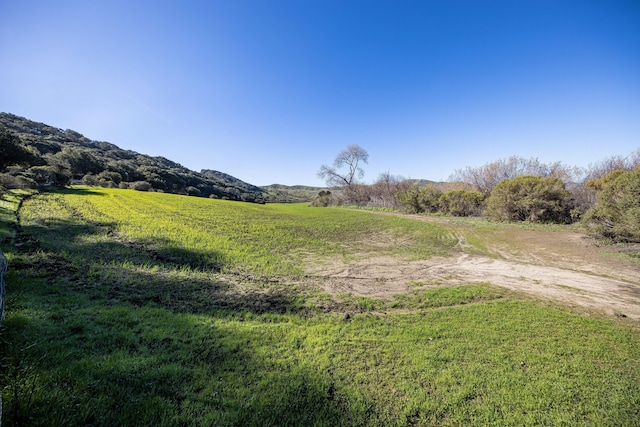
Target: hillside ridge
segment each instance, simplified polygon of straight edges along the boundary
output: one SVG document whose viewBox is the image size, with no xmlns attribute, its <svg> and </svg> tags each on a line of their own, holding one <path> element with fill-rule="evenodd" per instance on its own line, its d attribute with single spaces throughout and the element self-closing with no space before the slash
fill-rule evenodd
<svg viewBox="0 0 640 427">
<path fill-rule="evenodd" d="M 132 188 L 147 191 L 159 191 L 171 193 L 260 203 L 275 201 L 264 189 L 222 172 L 206 169 L 199 172 L 193 171 L 176 162 L 161 156 L 152 156 L 121 148 L 117 145 L 110 142 L 93 140 L 74 130 L 58 128 L 9 113 L 1 112 L 0 117 L 0 128 L 4 127 L 19 138 L 19 142 L 30 154 L 28 161 L 24 161 L 20 167 L 12 166 L 7 173 L 24 185 L 66 185 L 70 183 L 81 183 L 106 187 Z"/>
</svg>

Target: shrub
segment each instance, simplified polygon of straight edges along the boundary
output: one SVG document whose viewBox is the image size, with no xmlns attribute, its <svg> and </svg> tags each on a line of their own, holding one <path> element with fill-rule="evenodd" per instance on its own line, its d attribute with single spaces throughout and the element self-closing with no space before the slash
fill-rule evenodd
<svg viewBox="0 0 640 427">
<path fill-rule="evenodd" d="M 410 213 L 419 213 L 423 212 L 434 213 L 440 209 L 440 197 L 443 193 L 431 185 L 421 188 L 416 185 L 414 185 L 404 191 L 397 193 L 396 198 L 398 204 L 406 211 Z"/>
<path fill-rule="evenodd" d="M 487 206 L 486 213 L 490 219 L 501 221 L 559 222 L 570 222 L 570 207 L 569 203 L 570 192 L 566 190 L 563 182 L 557 178 L 551 177 L 544 178 L 537 176 L 520 176 L 515 178 L 501 181 L 495 186 L 487 200 Z"/>
<path fill-rule="evenodd" d="M 190 186 L 186 188 L 186 191 L 187 195 L 192 196 L 200 196 L 202 195 L 201 191 L 197 188 L 192 186 Z"/>
<path fill-rule="evenodd" d="M 130 188 L 139 191 L 149 191 L 152 189 L 152 185 L 148 182 L 144 181 L 137 181 L 130 184 Z"/>
<path fill-rule="evenodd" d="M 113 183 L 117 186 L 122 180 L 122 176 L 120 173 L 112 171 L 101 171 L 97 176 L 99 180 L 104 181 L 109 181 Z"/>
<path fill-rule="evenodd" d="M 18 188 L 23 189 L 33 189 L 37 187 L 37 183 L 32 179 L 29 178 L 25 176 L 20 175 L 16 177 L 16 178 L 18 185 L 17 189 Z"/>
<path fill-rule="evenodd" d="M 484 194 L 478 191 L 458 190 L 454 190 L 442 194 L 439 199 L 442 211 L 445 213 L 455 216 L 477 216 L 481 214 L 484 206 Z"/>
<path fill-rule="evenodd" d="M 621 173 L 614 171 L 609 174 L 614 175 L 613 179 L 603 179 L 602 191 L 598 193 L 596 205 L 584 215 L 582 222 L 590 234 L 596 237 L 605 238 L 617 242 L 640 242 L 640 166 L 634 170 Z"/>
<path fill-rule="evenodd" d="M 9 174 L 4 174 L 0 173 L 0 187 L 2 187 L 5 189 L 11 189 L 20 188 L 17 178 Z"/>
<path fill-rule="evenodd" d="M 84 185 L 93 186 L 97 186 L 98 184 L 98 180 L 96 176 L 90 173 L 88 174 L 87 174 L 83 177 L 82 181 Z"/>
<path fill-rule="evenodd" d="M 67 169 L 57 166 L 35 166 L 28 169 L 25 173 L 26 178 L 34 181 L 39 185 L 48 186 L 52 185 L 59 186 L 64 186 L 68 185 L 71 179 L 71 174 Z"/>
</svg>

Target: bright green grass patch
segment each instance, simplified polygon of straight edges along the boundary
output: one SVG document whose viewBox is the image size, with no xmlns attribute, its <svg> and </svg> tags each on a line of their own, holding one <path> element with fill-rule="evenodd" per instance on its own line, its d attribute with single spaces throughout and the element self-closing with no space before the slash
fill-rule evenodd
<svg viewBox="0 0 640 427">
<path fill-rule="evenodd" d="M 424 309 L 428 308 L 452 306 L 489 301 L 501 298 L 506 294 L 504 289 L 485 284 L 472 284 L 474 285 L 439 287 L 430 289 L 414 289 L 406 294 L 398 295 L 394 296 L 394 301 L 389 305 L 393 308 L 414 309 Z"/>
<path fill-rule="evenodd" d="M 471 284 L 459 286 L 435 287 L 424 289 L 424 283 L 414 283 L 412 288 L 405 294 L 394 295 L 392 299 L 366 297 L 343 293 L 330 302 L 334 304 L 334 308 L 338 308 L 342 311 L 350 313 L 373 312 L 386 312 L 392 310 L 419 310 L 431 308 L 448 307 L 467 304 L 486 302 L 502 298 L 509 292 L 505 289 L 487 284 Z M 312 305 L 322 306 L 321 300 L 322 296 L 314 296 Z"/>
<path fill-rule="evenodd" d="M 57 193 L 43 194 L 26 202 L 22 212 L 22 222 L 28 234 L 44 235 L 43 242 L 52 244 L 62 252 L 69 254 L 90 251 L 103 252 L 107 244 L 109 251 L 122 251 L 116 245 L 142 248 L 164 260 L 174 260 L 184 265 L 201 266 L 228 271 L 239 269 L 264 275 L 302 274 L 305 256 L 311 255 L 320 261 L 323 257 L 339 255 L 349 258 L 366 257 L 373 253 L 419 258 L 445 254 L 453 248 L 455 241 L 445 227 L 422 223 L 402 218 L 380 216 L 364 212 L 335 209 L 312 209 L 303 204 L 283 205 L 260 205 L 163 194 L 110 189 L 76 189 Z M 394 245 L 392 241 L 401 235 L 403 239 L 403 245 Z"/>
</svg>

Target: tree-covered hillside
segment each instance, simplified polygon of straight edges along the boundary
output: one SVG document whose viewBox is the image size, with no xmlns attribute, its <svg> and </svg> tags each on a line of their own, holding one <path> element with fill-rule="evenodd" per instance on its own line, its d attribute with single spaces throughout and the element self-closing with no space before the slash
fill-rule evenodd
<svg viewBox="0 0 640 427">
<path fill-rule="evenodd" d="M 92 140 L 73 130 L 64 130 L 8 113 L 0 113 L 0 135 L 2 139 L 3 161 L 0 167 L 0 186 L 27 187 L 57 185 L 62 186 L 71 183 L 81 183 L 106 187 L 130 188 L 147 191 L 151 190 L 198 196 L 255 202 L 270 201 L 265 190 L 218 171 L 204 170 L 198 173 L 163 157 L 154 157 L 120 148 L 112 143 Z"/>
</svg>

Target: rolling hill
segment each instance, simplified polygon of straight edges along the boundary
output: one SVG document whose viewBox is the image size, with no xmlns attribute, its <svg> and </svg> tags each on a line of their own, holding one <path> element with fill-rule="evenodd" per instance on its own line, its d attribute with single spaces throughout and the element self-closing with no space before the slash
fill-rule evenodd
<svg viewBox="0 0 640 427">
<path fill-rule="evenodd" d="M 163 192 L 260 203 L 304 201 L 304 197 L 289 194 L 283 190 L 276 192 L 266 190 L 219 171 L 205 169 L 199 172 L 193 171 L 164 157 L 146 155 L 121 148 L 113 143 L 93 140 L 74 130 L 66 130 L 8 113 L 0 113 L 0 129 L 4 126 L 3 135 L 10 138 L 28 153 L 17 166 L 9 167 L 3 177 L 3 182 L 11 181 L 14 186 L 29 187 L 80 183 L 105 187 L 133 188 L 138 190 Z"/>
</svg>

